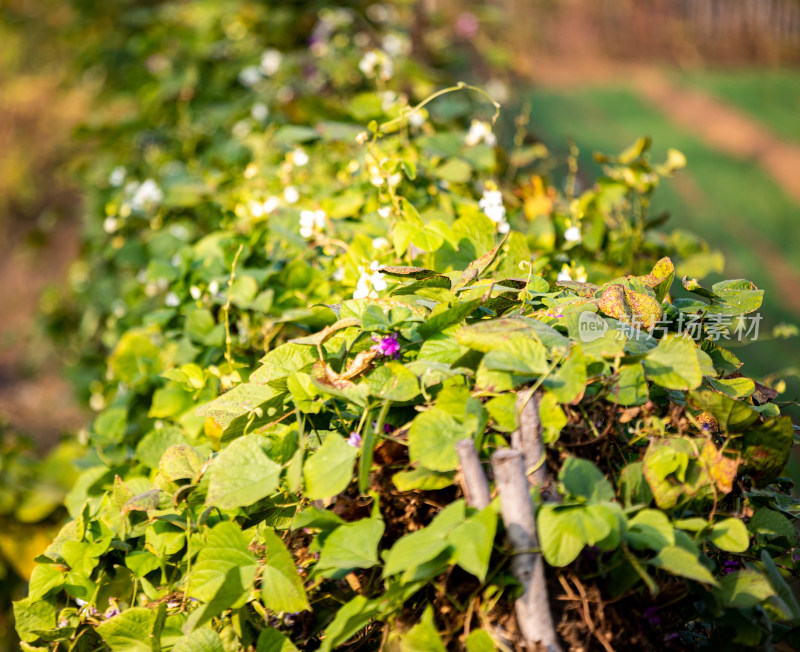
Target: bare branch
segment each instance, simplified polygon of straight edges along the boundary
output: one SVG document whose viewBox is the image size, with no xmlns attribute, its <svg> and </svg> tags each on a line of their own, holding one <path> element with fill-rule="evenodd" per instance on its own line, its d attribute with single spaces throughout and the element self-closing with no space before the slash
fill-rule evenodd
<svg viewBox="0 0 800 652">
<path fill-rule="evenodd" d="M 491 500 L 489 484 L 483 469 L 477 452 L 471 439 L 464 439 L 455 444 L 461 467 L 464 489 L 467 500 L 467 504 L 478 509 L 483 509 L 488 506 Z"/>
<path fill-rule="evenodd" d="M 544 562 L 541 554 L 533 551 L 539 547 L 529 485 L 521 452 L 517 450 L 501 450 L 492 454 L 492 464 L 496 482 L 500 495 L 502 515 L 508 536 L 515 553 L 512 562 L 512 574 L 523 585 L 523 594 L 516 600 L 515 608 L 520 629 L 528 645 L 533 649 L 542 646 L 549 652 L 560 652 L 561 649 L 556 636 L 549 604 L 544 571 Z"/>
</svg>

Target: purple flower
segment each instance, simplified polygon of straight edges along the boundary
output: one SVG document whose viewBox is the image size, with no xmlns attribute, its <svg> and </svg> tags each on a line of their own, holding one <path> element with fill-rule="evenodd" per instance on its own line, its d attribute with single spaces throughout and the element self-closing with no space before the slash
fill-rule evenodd
<svg viewBox="0 0 800 652">
<path fill-rule="evenodd" d="M 104 613 L 103 616 L 106 619 L 110 619 L 120 614 L 120 610 L 115 598 L 111 598 L 109 601 L 110 605 Z"/>
<path fill-rule="evenodd" d="M 376 335 L 372 335 L 372 340 L 377 343 L 371 349 L 380 355 L 394 359 L 397 359 L 400 355 L 400 345 L 397 338 L 397 334 L 393 334 L 382 338 Z"/>
<path fill-rule="evenodd" d="M 362 442 L 362 436 L 357 432 L 352 432 L 347 440 L 347 444 L 355 448 L 359 448 Z"/>
<path fill-rule="evenodd" d="M 722 564 L 721 571 L 722 575 L 726 575 L 739 569 L 741 565 L 739 561 L 733 560 L 727 560 Z"/>
<path fill-rule="evenodd" d="M 643 613 L 643 616 L 650 626 L 657 626 L 661 625 L 661 620 L 659 616 L 658 617 L 659 608 L 660 607 L 654 606 L 646 609 Z"/>
</svg>

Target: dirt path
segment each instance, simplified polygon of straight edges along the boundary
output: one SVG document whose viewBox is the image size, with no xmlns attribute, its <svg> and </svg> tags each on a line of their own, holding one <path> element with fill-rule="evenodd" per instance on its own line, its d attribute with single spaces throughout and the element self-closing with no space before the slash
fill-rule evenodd
<svg viewBox="0 0 800 652">
<path fill-rule="evenodd" d="M 13 431 L 33 438 L 39 450 L 45 450 L 55 443 L 62 434 L 74 431 L 87 422 L 86 415 L 78 406 L 70 386 L 63 378 L 51 344 L 37 333 L 36 324 L 39 301 L 43 290 L 51 283 L 64 283 L 68 266 L 77 257 L 79 240 L 77 220 L 64 220 L 57 224 L 45 245 L 38 247 L 25 246 L 26 232 L 16 228 L 13 233 L 0 234 L 0 248 L 7 254 L 0 259 L 0 286 L 3 290 L 0 302 L 0 420 L 6 421 Z"/>
<path fill-rule="evenodd" d="M 654 71 L 643 71 L 633 77 L 635 88 L 642 96 L 668 115 L 671 121 L 690 132 L 702 142 L 720 151 L 738 158 L 756 160 L 795 202 L 800 203 L 800 146 L 785 142 L 755 120 L 727 104 L 701 91 L 687 89 L 671 83 L 664 75 Z"/>
<path fill-rule="evenodd" d="M 703 91 L 688 89 L 670 81 L 664 70 L 654 65 L 626 64 L 597 57 L 569 59 L 555 59 L 546 57 L 524 58 L 516 63 L 517 71 L 543 87 L 559 89 L 605 84 L 628 83 L 645 99 L 666 115 L 675 124 L 686 130 L 706 145 L 736 158 L 755 160 L 796 203 L 800 204 L 800 145 L 786 142 L 748 115 Z"/>
</svg>

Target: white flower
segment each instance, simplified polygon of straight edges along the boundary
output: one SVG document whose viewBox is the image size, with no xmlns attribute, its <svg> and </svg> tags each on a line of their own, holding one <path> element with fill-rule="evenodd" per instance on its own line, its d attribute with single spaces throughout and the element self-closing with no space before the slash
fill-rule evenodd
<svg viewBox="0 0 800 652">
<path fill-rule="evenodd" d="M 258 67 L 250 65 L 241 70 L 238 76 L 238 79 L 241 84 L 247 87 L 253 87 L 261 81 L 262 77 L 261 73 Z"/>
<path fill-rule="evenodd" d="M 479 206 L 487 217 L 497 225 L 498 232 L 503 233 L 507 233 L 510 227 L 506 219 L 506 210 L 503 204 L 502 193 L 498 190 L 490 189 L 485 189 L 482 197 L 479 201 Z"/>
<path fill-rule="evenodd" d="M 262 204 L 257 201 L 253 200 L 248 203 L 248 208 L 252 216 L 256 218 L 261 218 L 264 214 L 264 208 Z"/>
<path fill-rule="evenodd" d="M 388 177 L 388 185 L 391 187 L 395 187 L 399 185 L 402 180 L 402 174 L 399 172 L 392 174 Z"/>
<path fill-rule="evenodd" d="M 371 78 L 378 76 L 383 80 L 389 80 L 393 75 L 393 65 L 391 60 L 386 53 L 380 50 L 371 50 L 365 53 L 358 65 L 359 68 L 366 77 Z"/>
<path fill-rule="evenodd" d="M 120 187 L 124 182 L 126 175 L 126 168 L 123 166 L 117 166 L 111 171 L 109 178 L 109 184 L 113 187 Z"/>
<path fill-rule="evenodd" d="M 283 56 L 280 51 L 273 49 L 267 49 L 262 53 L 260 63 L 260 71 L 266 76 L 272 76 L 277 72 L 280 66 Z"/>
<path fill-rule="evenodd" d="M 358 144 L 362 144 L 362 145 L 366 143 L 369 137 L 369 135 L 367 131 L 361 131 L 356 137 L 356 141 Z"/>
<path fill-rule="evenodd" d="M 316 233 L 320 233 L 326 224 L 326 214 L 324 210 L 304 210 L 300 212 L 299 220 L 300 226 L 300 235 L 305 238 L 311 238 Z"/>
<path fill-rule="evenodd" d="M 131 206 L 133 210 L 141 211 L 148 207 L 158 204 L 163 200 L 163 193 L 160 188 L 153 179 L 147 179 L 137 187 L 131 200 Z"/>
<path fill-rule="evenodd" d="M 190 288 L 190 295 L 191 295 L 193 299 L 198 300 L 202 297 L 202 293 L 201 289 L 197 286 L 193 284 Z"/>
<path fill-rule="evenodd" d="M 392 208 L 388 205 L 379 208 L 377 212 L 381 217 L 385 219 L 389 217 L 391 213 Z"/>
<path fill-rule="evenodd" d="M 257 102 L 252 106 L 251 111 L 251 117 L 255 120 L 260 122 L 265 121 L 269 114 L 269 110 L 266 104 L 262 102 Z"/>
<path fill-rule="evenodd" d="M 165 304 L 169 307 L 176 307 L 180 305 L 180 300 L 177 294 L 173 292 L 169 292 L 165 298 Z"/>
<path fill-rule="evenodd" d="M 344 267 L 338 265 L 333 274 L 333 280 L 337 281 L 339 282 L 343 280 L 345 276 L 345 271 Z"/>
<path fill-rule="evenodd" d="M 250 122 L 246 120 L 239 120 L 232 126 L 231 132 L 235 137 L 241 139 L 246 137 L 252 130 L 252 126 Z"/>
<path fill-rule="evenodd" d="M 118 226 L 118 221 L 116 217 L 109 216 L 104 220 L 103 224 L 103 228 L 105 232 L 109 234 L 113 233 L 117 230 Z"/>
<path fill-rule="evenodd" d="M 291 160 L 295 166 L 302 167 L 308 164 L 309 158 L 306 152 L 301 148 L 296 148 L 290 155 Z"/>
<path fill-rule="evenodd" d="M 209 284 L 209 288 L 208 286 L 209 292 L 213 295 L 217 295 L 219 292 L 219 285 L 218 281 L 214 280 L 212 280 Z"/>
<path fill-rule="evenodd" d="M 274 196 L 269 196 L 262 204 L 262 209 L 264 214 L 266 215 L 270 214 L 276 210 L 279 206 L 280 202 L 279 198 Z"/>
<path fill-rule="evenodd" d="M 564 237 L 567 242 L 575 242 L 580 243 L 582 238 L 581 232 L 579 227 L 575 226 L 571 226 L 564 231 Z"/>
<path fill-rule="evenodd" d="M 401 36 L 400 34 L 392 32 L 383 37 L 382 44 L 383 50 L 392 57 L 403 57 L 410 54 L 411 46 L 410 40 Z"/>
<path fill-rule="evenodd" d="M 497 143 L 490 124 L 484 121 L 476 120 L 472 120 L 470 128 L 465 140 L 465 144 L 470 147 L 475 146 L 484 141 L 489 146 L 493 146 Z"/>
<path fill-rule="evenodd" d="M 292 204 L 296 203 L 299 199 L 299 193 L 294 186 L 287 186 L 284 190 L 284 198 L 287 203 Z"/>
<path fill-rule="evenodd" d="M 384 291 L 388 287 L 387 283 L 384 279 L 384 274 L 378 271 L 379 263 L 376 261 L 372 261 L 368 269 L 360 265 L 358 268 L 360 275 L 356 290 L 353 294 L 354 299 L 369 298 L 377 298 L 379 292 Z"/>
<path fill-rule="evenodd" d="M 423 112 L 419 110 L 412 112 L 409 117 L 409 121 L 410 125 L 417 128 L 422 126 L 425 122 L 426 118 Z"/>
<path fill-rule="evenodd" d="M 389 241 L 383 237 L 379 237 L 372 240 L 372 246 L 376 249 L 380 250 L 385 248 L 389 246 Z"/>
</svg>

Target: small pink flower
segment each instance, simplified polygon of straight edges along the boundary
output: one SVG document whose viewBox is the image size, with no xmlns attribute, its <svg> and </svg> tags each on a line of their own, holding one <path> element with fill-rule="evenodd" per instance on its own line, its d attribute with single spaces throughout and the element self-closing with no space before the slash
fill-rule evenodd
<svg viewBox="0 0 800 652">
<path fill-rule="evenodd" d="M 352 432 L 349 437 L 346 441 L 351 447 L 357 448 L 361 446 L 362 440 L 361 435 L 357 432 Z"/>
<path fill-rule="evenodd" d="M 393 334 L 382 338 L 372 334 L 372 340 L 377 343 L 372 348 L 372 350 L 383 356 L 395 359 L 400 356 L 400 345 L 397 338 L 397 334 Z"/>
</svg>

